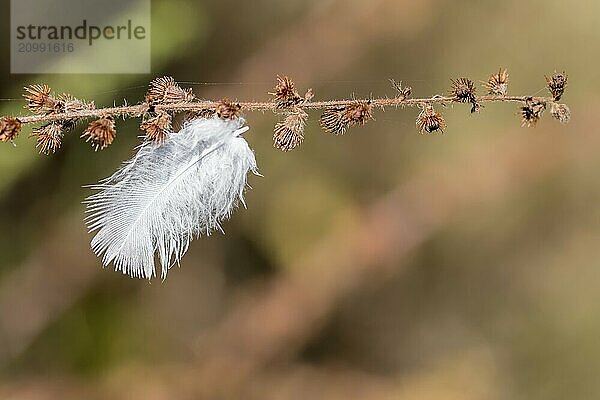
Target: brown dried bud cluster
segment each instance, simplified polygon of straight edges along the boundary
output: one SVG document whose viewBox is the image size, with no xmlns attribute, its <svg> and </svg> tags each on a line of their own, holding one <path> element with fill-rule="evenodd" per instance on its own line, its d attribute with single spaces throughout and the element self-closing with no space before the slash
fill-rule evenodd
<svg viewBox="0 0 600 400">
<path fill-rule="evenodd" d="M 27 100 L 27 104 L 26 108 L 35 113 L 42 112 L 46 112 L 54 109 L 54 103 L 50 97 L 51 89 L 46 85 L 33 84 L 24 88 L 25 94 L 24 92 L 23 97 Z"/>
<path fill-rule="evenodd" d="M 295 83 L 287 76 L 277 76 L 277 83 L 273 92 L 268 93 L 273 96 L 273 100 L 276 104 L 276 109 L 285 109 L 292 108 L 301 103 L 312 100 L 314 96 L 312 89 L 308 89 L 305 96 L 303 97 L 299 94 L 295 87 Z"/>
<path fill-rule="evenodd" d="M 48 154 L 53 153 L 60 147 L 64 133 L 73 128 L 78 118 L 79 117 L 71 114 L 87 110 L 94 110 L 96 105 L 92 102 L 88 103 L 78 99 L 71 95 L 66 93 L 55 95 L 47 85 L 42 85 L 34 84 L 24 88 L 25 91 L 24 96 L 27 101 L 26 108 L 35 113 L 44 114 L 60 114 L 67 113 L 72 115 L 60 121 L 54 121 L 43 125 L 33 130 L 32 134 L 37 140 L 37 147 L 42 154 Z"/>
<path fill-rule="evenodd" d="M 447 125 L 443 117 L 440 113 L 436 113 L 434 107 L 429 103 L 424 105 L 422 110 L 418 116 L 416 121 L 416 125 L 418 129 L 419 133 L 423 134 L 428 133 L 433 133 L 439 130 L 442 134 Z"/>
<path fill-rule="evenodd" d="M 373 119 L 373 107 L 370 101 L 360 100 L 354 100 L 352 103 L 346 106 L 336 107 L 325 110 L 325 111 L 320 118 L 320 125 L 325 132 L 339 135 L 345 133 L 349 127 L 356 125 L 363 125 Z"/>
<path fill-rule="evenodd" d="M 215 110 L 217 115 L 220 119 L 227 120 L 231 120 L 239 118 L 241 115 L 241 106 L 239 103 L 230 101 L 229 99 L 223 99 L 218 102 Z"/>
<path fill-rule="evenodd" d="M 91 122 L 81 136 L 81 137 L 86 139 L 86 142 L 91 142 L 95 151 L 102 150 L 111 145 L 116 135 L 115 123 L 113 117 L 107 116 L 109 117 L 103 117 L 97 120 Z"/>
<path fill-rule="evenodd" d="M 546 103 L 541 101 L 532 99 L 530 98 L 518 109 L 522 118 L 522 127 L 534 127 L 537 123 L 541 117 L 547 106 Z"/>
<path fill-rule="evenodd" d="M 278 108 L 282 109 L 291 107 L 296 105 L 300 103 L 304 100 L 299 94 L 295 88 L 295 84 L 289 77 L 285 76 L 277 76 L 277 83 L 275 87 L 273 92 L 268 93 L 273 96 L 273 99 L 276 103 Z"/>
<path fill-rule="evenodd" d="M 471 113 L 477 112 L 480 110 L 480 106 L 477 102 L 476 97 L 476 88 L 474 82 L 467 78 L 463 77 L 455 80 L 451 79 L 452 87 L 450 91 L 450 95 L 455 97 L 459 102 L 468 103 L 472 103 Z"/>
<path fill-rule="evenodd" d="M 38 153 L 47 155 L 55 152 L 61 146 L 62 142 L 64 126 L 61 122 L 54 121 L 43 125 L 33 130 L 31 136 L 35 136 L 37 141 L 36 148 L 40 149 Z"/>
<path fill-rule="evenodd" d="M 46 85 L 33 84 L 24 88 L 25 92 L 23 95 L 27 102 L 26 108 L 35 113 L 43 113 L 48 114 L 59 113 L 76 112 L 84 110 L 90 110 L 95 108 L 94 102 L 87 103 L 72 96 L 72 95 L 64 93 L 57 96 L 53 95 L 50 88 Z"/>
<path fill-rule="evenodd" d="M 502 96 L 506 96 L 508 93 L 508 89 L 509 75 L 506 69 L 500 68 L 499 72 L 490 76 L 488 80 L 485 84 L 486 89 L 488 94 L 493 95 Z"/>
<path fill-rule="evenodd" d="M 19 119 L 11 117 L 5 117 L 0 119 L 0 142 L 13 141 L 18 135 L 22 127 L 22 124 Z"/>
<path fill-rule="evenodd" d="M 194 95 L 191 88 L 184 89 L 179 86 L 171 76 L 164 76 L 155 79 L 150 83 L 148 92 L 146 96 L 146 102 L 151 105 L 160 104 L 171 104 L 185 102 L 190 102 L 194 100 Z"/>
<path fill-rule="evenodd" d="M 370 120 L 374 120 L 373 115 L 373 107 L 370 101 L 356 100 L 351 104 L 346 107 L 345 117 L 350 121 L 350 126 L 355 125 L 362 125 L 366 124 Z"/>
<path fill-rule="evenodd" d="M 568 80 L 568 75 L 564 72 L 560 73 L 555 73 L 550 77 L 546 76 L 547 86 L 555 101 L 559 101 L 564 93 Z"/>
<path fill-rule="evenodd" d="M 140 126 L 140 129 L 144 131 L 147 140 L 160 144 L 165 140 L 168 134 L 172 129 L 171 125 L 172 119 L 171 115 L 165 112 L 160 112 L 145 119 Z"/>
<path fill-rule="evenodd" d="M 408 86 L 404 87 L 402 87 L 402 81 L 398 82 L 397 82 L 393 79 L 389 80 L 391 84 L 397 92 L 397 94 L 396 98 L 401 100 L 405 100 L 409 98 L 412 94 L 412 88 Z"/>
<path fill-rule="evenodd" d="M 291 150 L 302 144 L 304 137 L 304 129 L 309 115 L 301 109 L 297 109 L 290 113 L 289 113 L 283 121 L 276 124 L 273 137 L 274 147 L 286 152 Z"/>
<path fill-rule="evenodd" d="M 140 129 L 145 132 L 146 140 L 161 143 L 173 129 L 173 113 L 186 112 L 186 119 L 197 118 L 219 118 L 225 120 L 241 118 L 242 110 L 263 111 L 273 111 L 283 114 L 281 121 L 276 124 L 273 135 L 274 147 L 288 152 L 302 144 L 308 115 L 303 109 L 324 109 L 319 123 L 325 132 L 342 136 L 353 125 L 363 125 L 373 118 L 374 107 L 401 106 L 421 106 L 416 122 L 417 128 L 421 134 L 445 131 L 446 123 L 443 116 L 434 110 L 433 103 L 471 103 L 471 113 L 479 111 L 482 106 L 479 102 L 520 102 L 519 114 L 522 119 L 522 126 L 534 126 L 547 108 L 555 119 L 564 124 L 570 122 L 571 112 L 567 105 L 559 103 L 567 85 L 568 75 L 564 72 L 545 77 L 548 89 L 553 97 L 508 96 L 509 75 L 506 69 L 500 68 L 497 73 L 490 75 L 487 82 L 483 82 L 488 95 L 477 97 L 475 83 L 466 77 L 451 80 L 450 97 L 436 96 L 411 100 L 412 89 L 390 78 L 391 84 L 398 94 L 393 98 L 383 98 L 368 100 L 345 99 L 337 101 L 313 102 L 314 93 L 310 88 L 304 96 L 300 95 L 294 82 L 288 76 L 278 76 L 274 91 L 269 93 L 273 97 L 273 101 L 240 103 L 229 100 L 194 102 L 194 95 L 191 89 L 183 89 L 172 77 L 164 76 L 151 81 L 144 102 L 134 105 L 96 109 L 94 103 L 87 103 L 67 93 L 55 94 L 47 85 L 33 84 L 25 88 L 26 107 L 36 115 L 18 118 L 12 117 L 0 117 L 0 142 L 12 141 L 17 137 L 23 123 L 46 123 L 33 131 L 40 152 L 46 154 L 56 151 L 60 146 L 64 134 L 75 126 L 76 122 L 91 117 L 96 118 L 81 135 L 96 151 L 108 147 L 116 138 L 115 121 L 116 116 L 131 117 L 143 117 Z"/>
<path fill-rule="evenodd" d="M 335 134 L 337 135 L 345 133 L 349 126 L 349 122 L 346 117 L 346 107 L 334 107 L 336 108 L 331 108 L 324 111 L 320 118 L 320 124 L 322 128 L 325 132 Z"/>
<path fill-rule="evenodd" d="M 566 104 L 552 103 L 551 110 L 551 112 L 552 116 L 562 124 L 566 124 L 570 122 L 571 117 L 571 113 L 570 109 Z"/>
</svg>

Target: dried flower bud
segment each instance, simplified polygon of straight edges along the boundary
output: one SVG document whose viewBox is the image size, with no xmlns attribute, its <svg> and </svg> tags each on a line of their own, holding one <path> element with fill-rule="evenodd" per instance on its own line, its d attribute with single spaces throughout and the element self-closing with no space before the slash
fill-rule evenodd
<svg viewBox="0 0 600 400">
<path fill-rule="evenodd" d="M 21 129 L 22 125 L 19 119 L 11 117 L 4 117 L 0 119 L 0 142 L 13 141 L 18 135 Z"/>
<path fill-rule="evenodd" d="M 555 73 L 550 77 L 546 76 L 547 86 L 555 101 L 559 101 L 564 93 L 568 81 L 568 77 L 566 73 L 562 72 L 563 73 Z"/>
<path fill-rule="evenodd" d="M 274 147 L 283 151 L 289 151 L 300 145 L 304 139 L 304 130 L 308 116 L 308 114 L 300 109 L 297 109 L 289 114 L 283 121 L 276 124 L 273 137 Z"/>
<path fill-rule="evenodd" d="M 408 99 L 412 94 L 412 88 L 407 86 L 408 87 L 402 87 L 402 81 L 398 82 L 397 82 L 393 79 L 389 80 L 391 84 L 398 93 L 397 98 L 403 100 Z"/>
<path fill-rule="evenodd" d="M 167 135 L 171 130 L 171 124 L 172 120 L 171 115 L 165 112 L 160 112 L 152 117 L 146 120 L 140 125 L 140 129 L 146 133 L 146 139 L 160 144 L 165 140 Z"/>
<path fill-rule="evenodd" d="M 65 93 L 55 96 L 51 93 L 50 88 L 46 85 L 31 85 L 26 87 L 24 96 L 28 102 L 26 108 L 33 112 L 51 114 L 77 112 L 85 110 L 90 110 L 95 108 L 94 102 L 88 103 L 80 100 L 69 94 Z"/>
<path fill-rule="evenodd" d="M 551 112 L 552 116 L 562 124 L 566 124 L 570 122 L 571 116 L 571 112 L 569 107 L 565 104 L 552 103 L 551 110 Z"/>
<path fill-rule="evenodd" d="M 91 122 L 81 136 L 81 137 L 86 139 L 86 142 L 91 142 L 95 151 L 102 150 L 111 145 L 116 135 L 114 120 L 111 116 L 103 117 L 97 120 Z"/>
<path fill-rule="evenodd" d="M 231 120 L 239 118 L 241 115 L 241 106 L 239 103 L 230 101 L 229 99 L 223 99 L 218 102 L 216 108 L 216 113 L 220 119 L 227 120 Z"/>
<path fill-rule="evenodd" d="M 441 114 L 435 112 L 434 108 L 429 102 L 423 106 L 422 110 L 417 118 L 416 123 L 418 129 L 421 134 L 429 133 L 433 133 L 439 130 L 442 134 L 447 125 L 443 117 Z"/>
<path fill-rule="evenodd" d="M 54 110 L 56 101 L 51 97 L 50 92 L 51 92 L 50 88 L 46 85 L 33 84 L 28 86 L 24 88 L 25 92 L 23 96 L 27 101 L 26 108 L 35 113 L 42 112 L 53 112 Z"/>
<path fill-rule="evenodd" d="M 534 100 L 530 97 L 519 109 L 520 114 L 522 118 L 522 127 L 534 127 L 537 123 L 546 109 L 546 103 L 538 100 Z"/>
<path fill-rule="evenodd" d="M 472 104 L 471 114 L 472 113 L 479 111 L 480 107 L 476 100 L 476 88 L 474 82 L 467 78 L 463 78 L 455 79 L 457 80 L 452 79 L 452 88 L 450 94 L 456 98 L 459 102 L 470 103 Z"/>
<path fill-rule="evenodd" d="M 349 126 L 349 124 L 345 117 L 345 112 L 346 108 L 342 106 L 343 107 L 338 107 L 326 109 L 323 113 L 320 118 L 320 124 L 322 128 L 325 132 L 334 134 L 339 135 L 345 133 Z"/>
<path fill-rule="evenodd" d="M 320 119 L 321 128 L 326 132 L 338 135 L 346 132 L 348 128 L 354 125 L 363 125 L 373 118 L 373 107 L 370 101 L 356 100 L 350 104 L 345 106 L 336 107 L 325 110 Z"/>
<path fill-rule="evenodd" d="M 490 76 L 488 80 L 485 85 L 488 94 L 502 96 L 506 96 L 508 92 L 509 75 L 506 69 L 500 68 L 499 72 Z"/>
<path fill-rule="evenodd" d="M 295 84 L 290 78 L 286 76 L 282 77 L 277 75 L 277 83 L 275 87 L 273 92 L 268 93 L 273 96 L 273 99 L 276 104 L 276 109 L 284 109 L 292 107 L 299 104 L 304 101 L 295 88 Z"/>
<path fill-rule="evenodd" d="M 366 124 L 369 120 L 373 120 L 373 107 L 370 101 L 356 100 L 351 104 L 346 107 L 346 118 L 350 121 L 350 125 L 362 125 Z"/>
<path fill-rule="evenodd" d="M 36 146 L 39 150 L 39 153 L 47 155 L 53 153 L 61 146 L 63 134 L 63 124 L 57 121 L 53 121 L 38 128 L 34 129 L 31 135 L 37 137 L 37 142 Z"/>
<path fill-rule="evenodd" d="M 179 86 L 171 76 L 164 76 L 154 79 L 149 86 L 149 90 L 146 96 L 146 102 L 150 104 L 170 104 L 184 102 L 191 102 L 195 98 L 191 88 L 184 89 Z"/>
<path fill-rule="evenodd" d="M 474 82 L 467 78 L 462 77 L 455 80 L 451 79 L 452 84 L 452 88 L 450 94 L 454 96 L 461 102 L 475 102 L 475 92 L 476 90 Z"/>
</svg>

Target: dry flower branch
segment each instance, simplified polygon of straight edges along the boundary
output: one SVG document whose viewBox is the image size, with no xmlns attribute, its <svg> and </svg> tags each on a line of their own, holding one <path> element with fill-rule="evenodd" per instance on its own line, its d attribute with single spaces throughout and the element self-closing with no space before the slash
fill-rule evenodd
<svg viewBox="0 0 600 400">
<path fill-rule="evenodd" d="M 283 151 L 289 151 L 301 145 L 306 137 L 304 131 L 309 115 L 306 110 L 322 110 L 320 126 L 327 133 L 343 136 L 351 127 L 363 125 L 374 119 L 374 111 L 393 107 L 419 107 L 420 111 L 416 118 L 416 126 L 420 134 L 443 133 L 447 125 L 443 116 L 434 106 L 463 103 L 470 105 L 470 113 L 480 112 L 484 103 L 501 102 L 517 102 L 523 126 L 535 126 L 546 110 L 561 123 L 568 123 L 571 114 L 567 105 L 558 103 L 564 93 L 568 78 L 563 72 L 545 78 L 550 97 L 508 96 L 508 72 L 501 69 L 484 83 L 487 94 L 478 97 L 475 83 L 467 77 L 452 79 L 449 95 L 424 98 L 411 98 L 412 89 L 390 79 L 396 95 L 392 98 L 313 101 L 314 93 L 309 88 L 302 97 L 290 77 L 278 77 L 269 102 L 240 102 L 224 99 L 218 101 L 196 100 L 191 90 L 182 88 L 172 77 L 161 77 L 153 80 L 142 104 L 108 108 L 98 108 L 69 94 L 54 94 L 47 85 L 32 85 L 25 88 L 26 108 L 35 114 L 29 116 L 0 118 L 0 141 L 14 141 L 23 124 L 42 123 L 32 131 L 41 154 L 54 153 L 61 145 L 63 138 L 80 120 L 93 119 L 81 135 L 96 150 L 106 149 L 116 138 L 115 121 L 117 117 L 141 118 L 140 129 L 146 134 L 134 157 L 110 177 L 93 186 L 97 192 L 86 199 L 88 210 L 87 225 L 91 232 L 96 232 L 91 244 L 93 251 L 102 258 L 103 265 L 114 264 L 116 270 L 134 277 L 152 278 L 157 275 L 155 259 L 159 258 L 163 280 L 173 265 L 178 264 L 186 252 L 192 239 L 222 230 L 221 225 L 244 200 L 248 172 L 259 173 L 254 153 L 242 135 L 248 130 L 242 115 L 244 111 L 271 111 L 283 118 L 275 125 L 273 137 L 274 147 Z M 178 132 L 173 132 L 173 113 L 186 113 L 186 121 Z"/>
<path fill-rule="evenodd" d="M 139 117 L 148 111 L 148 105 L 143 103 L 135 105 L 112 107 L 52 114 L 38 114 L 16 118 L 23 124 L 57 121 L 68 119 L 76 119 L 97 118 L 106 116 L 121 117 Z M 429 103 L 444 103 L 461 102 L 453 96 L 436 96 L 428 98 L 422 98 L 404 99 L 398 98 L 364 99 L 368 101 L 375 107 L 379 108 L 392 107 L 419 106 Z M 197 101 L 195 102 L 184 102 L 159 105 L 155 106 L 155 111 L 178 112 L 198 112 L 208 110 L 214 111 L 221 101 Z M 544 102 L 554 101 L 552 97 L 508 96 L 485 95 L 476 97 L 477 102 L 515 102 L 524 103 L 529 99 Z M 300 105 L 300 108 L 309 110 L 324 109 L 347 106 L 358 100 L 339 100 L 307 102 Z M 242 111 L 272 111 L 277 109 L 276 104 L 269 102 L 238 102 Z"/>
<path fill-rule="evenodd" d="M 172 77 L 160 77 L 151 82 L 143 103 L 104 108 L 96 108 L 94 104 L 79 100 L 68 94 L 55 95 L 47 85 L 31 85 L 25 88 L 26 107 L 35 114 L 21 117 L 5 117 L 0 119 L 0 141 L 13 141 L 24 124 L 43 123 L 41 127 L 35 129 L 32 136 L 36 136 L 41 153 L 51 153 L 57 149 L 65 133 L 71 129 L 76 121 L 94 119 L 82 135 L 96 150 L 105 148 L 111 144 L 116 134 L 114 123 L 116 118 L 142 118 L 140 129 L 145 132 L 147 140 L 162 143 L 172 130 L 172 114 L 186 112 L 192 118 L 206 118 L 215 115 L 224 120 L 237 119 L 245 112 L 270 111 L 282 115 L 282 121 L 275 126 L 273 139 L 275 148 L 287 151 L 299 146 L 304 139 L 304 128 L 308 119 L 307 110 L 324 110 L 319 122 L 326 133 L 343 134 L 352 126 L 364 124 L 373 119 L 375 109 L 382 110 L 389 107 L 417 107 L 421 109 L 416 120 L 419 133 L 443 132 L 445 125 L 443 116 L 434 110 L 434 104 L 470 103 L 470 113 L 479 112 L 484 103 L 507 102 L 519 103 L 518 111 L 522 119 L 522 126 L 535 126 L 545 110 L 550 109 L 553 117 L 563 124 L 569 122 L 571 114 L 567 105 L 558 103 L 567 87 L 568 76 L 564 72 L 545 77 L 549 96 L 517 96 L 508 94 L 508 71 L 502 68 L 491 76 L 483 84 L 486 95 L 477 95 L 476 85 L 471 79 L 464 77 L 452 79 L 448 95 L 419 98 L 411 98 L 412 89 L 394 81 L 390 81 L 396 92 L 393 98 L 327 100 L 314 102 L 312 89 L 308 89 L 304 96 L 300 95 L 293 80 L 286 76 L 278 76 L 275 88 L 269 94 L 273 97 L 272 101 L 258 102 L 234 102 L 227 99 L 219 100 L 196 100 L 191 90 L 180 87 Z"/>
</svg>

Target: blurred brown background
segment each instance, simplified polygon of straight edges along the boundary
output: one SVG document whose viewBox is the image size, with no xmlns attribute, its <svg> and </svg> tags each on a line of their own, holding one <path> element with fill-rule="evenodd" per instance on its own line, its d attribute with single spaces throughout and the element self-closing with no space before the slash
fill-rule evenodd
<svg viewBox="0 0 600 400">
<path fill-rule="evenodd" d="M 574 112 L 571 124 L 563 127 L 547 115 L 535 129 L 520 128 L 515 105 L 490 104 L 478 115 L 468 116 L 468 106 L 443 109 L 449 126 L 445 135 L 421 136 L 415 132 L 415 109 L 376 113 L 377 121 L 336 138 L 321 133 L 314 113 L 302 148 L 286 155 L 271 148 L 271 132 L 277 118 L 271 113 L 247 115 L 252 131 L 246 136 L 256 153 L 264 178 L 251 177 L 247 206 L 224 225 L 226 233 L 194 241 L 180 268 L 171 271 L 166 282 L 134 280 L 104 269 L 90 251 L 81 201 L 90 191 L 81 187 L 107 176 L 133 154 L 139 121 L 119 122 L 117 140 L 109 150 L 95 153 L 72 133 L 59 153 L 51 157 L 38 156 L 26 129 L 14 146 L 0 146 L 0 399 L 425 399 L 596 399 L 600 397 L 600 207 L 600 144 L 596 119 L 600 107 L 598 61 L 600 3 L 593 1 L 342 0 L 230 1 L 155 0 L 152 4 L 153 76 L 10 75 L 8 58 L 0 64 L 0 98 L 18 99 L 22 86 L 39 81 L 102 105 L 142 99 L 148 80 L 165 73 L 192 84 L 198 97 L 266 100 L 278 73 L 293 76 L 302 90 L 312 86 L 318 99 L 394 95 L 386 79 L 395 78 L 413 87 L 416 96 L 445 93 L 452 77 L 467 76 L 479 82 L 502 66 L 509 68 L 512 94 L 544 93 L 544 74 L 566 69 L 571 79 L 564 99 Z M 8 2 L 2 2 L 1 46 L 9 49 Z M 1 101 L 1 115 L 24 113 L 21 101 Z"/>
</svg>

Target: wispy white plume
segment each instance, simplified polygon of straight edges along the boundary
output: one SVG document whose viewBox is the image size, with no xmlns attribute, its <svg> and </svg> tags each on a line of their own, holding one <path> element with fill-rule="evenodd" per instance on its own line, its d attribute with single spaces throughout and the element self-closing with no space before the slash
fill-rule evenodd
<svg viewBox="0 0 600 400">
<path fill-rule="evenodd" d="M 187 250 L 191 239 L 220 228 L 221 221 L 230 217 L 233 210 L 243 198 L 248 171 L 258 174 L 255 156 L 245 140 L 240 135 L 247 130 L 242 119 L 227 121 L 215 117 L 208 119 L 201 118 L 190 121 L 178 132 L 171 133 L 161 145 L 146 141 L 140 146 L 136 155 L 111 176 L 92 188 L 100 191 L 86 199 L 89 216 L 86 220 L 89 230 L 97 232 L 91 243 L 92 250 L 101 258 L 105 266 L 114 263 L 115 269 L 131 276 L 150 279 L 156 275 L 155 264 L 155 252 L 160 262 L 163 280 L 170 267 L 179 262 Z"/>
</svg>

